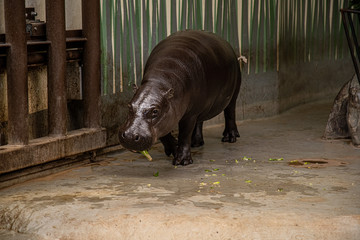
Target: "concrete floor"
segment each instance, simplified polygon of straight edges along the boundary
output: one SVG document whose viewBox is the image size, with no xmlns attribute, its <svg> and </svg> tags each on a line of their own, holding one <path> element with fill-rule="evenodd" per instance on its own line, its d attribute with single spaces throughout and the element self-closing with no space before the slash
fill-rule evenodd
<svg viewBox="0 0 360 240">
<path fill-rule="evenodd" d="M 193 150 L 194 165 L 174 167 L 164 154 L 161 145 L 156 145 L 150 152 L 154 160 L 150 163 L 142 155 L 124 151 L 98 157 L 99 162 L 0 190 L 0 239 L 185 239 L 360 239 L 360 149 L 355 149 L 348 140 L 325 141 L 321 139 L 332 103 L 328 101 L 303 105 L 276 117 L 260 120 L 240 122 L 238 126 L 241 136 L 237 143 L 232 144 L 220 142 L 223 126 L 208 127 L 205 131 L 205 146 Z M 304 159 L 308 159 L 308 164 L 296 165 Z M 269 161 L 269 158 L 284 158 L 280 161 Z M 314 165 L 309 161 L 320 162 Z"/>
</svg>

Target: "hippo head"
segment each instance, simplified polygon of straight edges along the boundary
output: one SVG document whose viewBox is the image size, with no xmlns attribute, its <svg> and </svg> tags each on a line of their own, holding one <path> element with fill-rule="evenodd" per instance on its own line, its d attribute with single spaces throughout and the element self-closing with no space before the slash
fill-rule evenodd
<svg viewBox="0 0 360 240">
<path fill-rule="evenodd" d="M 176 123 L 176 122 L 170 120 L 173 111 L 169 100 L 173 97 L 173 89 L 163 90 L 157 89 L 159 88 L 146 87 L 142 85 L 136 92 L 130 103 L 128 104 L 129 110 L 127 121 L 120 127 L 119 134 L 119 140 L 121 145 L 128 149 L 138 151 L 148 150 L 157 140 L 158 138 L 163 136 L 170 132 Z"/>
</svg>

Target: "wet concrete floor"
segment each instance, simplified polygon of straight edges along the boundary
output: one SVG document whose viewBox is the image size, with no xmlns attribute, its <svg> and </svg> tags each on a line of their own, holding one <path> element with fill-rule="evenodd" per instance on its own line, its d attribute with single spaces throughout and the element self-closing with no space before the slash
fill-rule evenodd
<svg viewBox="0 0 360 240">
<path fill-rule="evenodd" d="M 205 131 L 205 146 L 193 150 L 194 165 L 174 167 L 171 163 L 172 159 L 166 157 L 160 144 L 154 146 L 150 153 L 154 160 L 150 162 L 140 154 L 123 151 L 97 157 L 98 162 L 0 190 L 0 239 L 360 239 L 360 150 L 353 147 L 349 140 L 326 141 L 321 139 L 332 102 L 324 101 L 301 106 L 275 117 L 267 119 L 239 122 L 238 126 L 241 136 L 235 144 L 220 143 L 223 126 L 207 127 Z"/>
</svg>

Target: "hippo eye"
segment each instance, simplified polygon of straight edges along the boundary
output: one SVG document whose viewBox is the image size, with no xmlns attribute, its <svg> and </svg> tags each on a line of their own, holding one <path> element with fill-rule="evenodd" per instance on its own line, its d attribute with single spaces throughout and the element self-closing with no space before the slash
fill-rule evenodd
<svg viewBox="0 0 360 240">
<path fill-rule="evenodd" d="M 152 110 L 152 118 L 156 118 L 158 116 L 159 110 L 155 108 L 155 109 Z"/>
</svg>

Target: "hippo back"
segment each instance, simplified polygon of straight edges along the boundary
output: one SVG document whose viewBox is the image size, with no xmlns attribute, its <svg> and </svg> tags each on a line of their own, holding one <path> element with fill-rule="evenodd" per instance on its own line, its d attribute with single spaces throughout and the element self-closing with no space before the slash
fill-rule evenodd
<svg viewBox="0 0 360 240">
<path fill-rule="evenodd" d="M 218 36 L 209 32 L 188 30 L 173 34 L 159 43 L 153 50 L 147 61 L 144 72 L 142 84 L 153 82 L 157 85 L 161 85 L 165 88 L 171 88 L 175 89 L 174 97 L 180 99 L 182 104 L 187 104 L 187 112 L 193 113 L 198 112 L 199 120 L 206 120 L 211 118 L 220 113 L 229 103 L 240 80 L 240 70 L 236 55 L 230 44 Z"/>
</svg>

